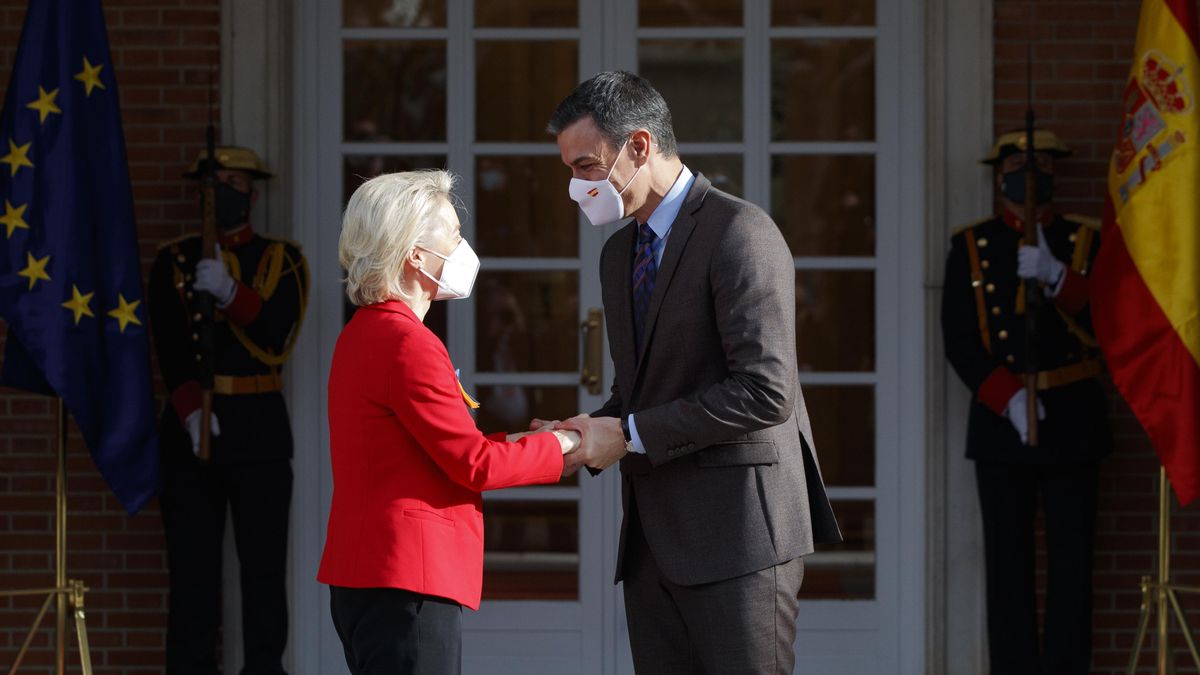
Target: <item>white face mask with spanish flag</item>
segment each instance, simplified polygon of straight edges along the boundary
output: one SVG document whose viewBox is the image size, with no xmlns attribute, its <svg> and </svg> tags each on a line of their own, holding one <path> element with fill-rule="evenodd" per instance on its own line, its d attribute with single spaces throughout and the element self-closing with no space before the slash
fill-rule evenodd
<svg viewBox="0 0 1200 675">
<path fill-rule="evenodd" d="M 620 220 L 625 217 L 625 209 L 621 196 L 644 166 L 639 168 L 619 192 L 610 180 L 616 162 L 615 160 L 604 180 L 590 181 L 572 177 L 569 187 L 569 197 L 577 203 L 593 226 L 604 226 Z M 628 138 L 617 153 L 619 159 L 628 142 Z"/>
</svg>

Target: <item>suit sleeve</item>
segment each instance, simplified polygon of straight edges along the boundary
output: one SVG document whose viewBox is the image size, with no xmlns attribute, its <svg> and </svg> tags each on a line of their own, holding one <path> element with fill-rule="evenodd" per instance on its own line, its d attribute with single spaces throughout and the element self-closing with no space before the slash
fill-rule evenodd
<svg viewBox="0 0 1200 675">
<path fill-rule="evenodd" d="M 708 270 L 714 314 L 728 372 L 724 379 L 704 389 L 659 406 L 635 412 L 636 424 L 651 463 L 657 466 L 720 441 L 781 424 L 792 416 L 798 392 L 795 328 L 795 271 L 790 251 L 776 225 L 763 213 L 744 209 L 725 226 L 721 241 L 714 246 Z"/>
<path fill-rule="evenodd" d="M 391 361 L 387 394 L 389 406 L 424 450 L 453 481 L 476 491 L 490 490 L 523 485 L 555 483 L 560 479 L 563 463 L 560 445 L 552 433 L 532 434 L 514 442 L 506 442 L 500 437 L 487 438 L 478 430 L 465 405 L 451 364 L 443 348 L 431 337 L 424 335 L 408 335 L 398 346 Z"/>
<path fill-rule="evenodd" d="M 173 259 L 170 249 L 162 249 L 152 267 L 148 291 L 148 306 L 150 325 L 160 370 L 169 392 L 170 401 L 181 421 L 185 420 L 188 414 L 200 407 L 200 393 L 199 376 L 195 364 L 193 345 L 187 307 L 181 298 L 175 284 Z"/>
<path fill-rule="evenodd" d="M 941 318 L 945 351 L 951 366 L 977 399 L 997 414 L 1002 414 L 1011 396 L 1022 387 L 1021 380 L 985 349 L 982 342 L 966 244 L 962 235 L 953 237 L 951 251 L 946 262 Z"/>
</svg>

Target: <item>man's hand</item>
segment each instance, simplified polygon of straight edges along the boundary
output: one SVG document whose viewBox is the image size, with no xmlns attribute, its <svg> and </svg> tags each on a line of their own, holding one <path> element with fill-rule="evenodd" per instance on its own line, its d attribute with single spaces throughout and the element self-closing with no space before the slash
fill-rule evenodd
<svg viewBox="0 0 1200 675">
<path fill-rule="evenodd" d="M 196 409 L 188 415 L 185 421 L 185 426 L 192 442 L 193 453 L 199 457 L 200 446 L 201 418 L 202 412 L 200 409 Z M 215 413 L 211 413 L 211 433 L 214 438 L 220 435 L 220 427 Z"/>
<path fill-rule="evenodd" d="M 196 264 L 195 280 L 193 285 L 196 290 L 209 292 L 216 299 L 219 306 L 224 307 L 230 303 L 236 290 L 236 282 L 230 275 L 222 257 L 219 243 L 216 247 L 216 259 L 205 258 Z"/>
<path fill-rule="evenodd" d="M 1005 415 L 1013 425 L 1023 444 L 1028 444 L 1028 424 L 1027 393 L 1025 389 L 1019 389 L 1010 399 L 1006 406 Z M 1046 417 L 1045 409 L 1039 397 L 1037 404 L 1038 419 L 1043 421 Z"/>
<path fill-rule="evenodd" d="M 1018 255 L 1018 274 L 1021 278 L 1028 279 L 1035 278 L 1050 288 L 1057 288 L 1065 272 L 1066 266 L 1053 255 L 1045 238 L 1044 230 L 1038 225 L 1038 246 L 1021 245 Z"/>
<path fill-rule="evenodd" d="M 592 418 L 584 413 L 568 420 L 558 423 L 555 428 L 574 430 L 581 434 L 583 444 L 571 455 L 581 455 L 582 463 L 594 469 L 603 470 L 616 463 L 626 454 L 625 438 L 618 418 L 610 417 Z"/>
<path fill-rule="evenodd" d="M 543 431 L 548 431 L 553 429 L 561 422 L 558 420 L 545 420 L 538 418 L 532 418 L 528 427 L 530 432 Z"/>
</svg>

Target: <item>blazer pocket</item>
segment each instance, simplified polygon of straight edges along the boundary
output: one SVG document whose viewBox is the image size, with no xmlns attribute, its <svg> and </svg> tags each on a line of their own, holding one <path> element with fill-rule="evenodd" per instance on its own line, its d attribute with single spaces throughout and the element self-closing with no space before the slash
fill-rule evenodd
<svg viewBox="0 0 1200 675">
<path fill-rule="evenodd" d="M 774 442 L 770 440 L 746 441 L 716 444 L 696 453 L 698 467 L 718 467 L 764 465 L 776 464 L 779 460 L 778 451 Z"/>
<path fill-rule="evenodd" d="M 455 527 L 455 521 L 432 511 L 417 509 L 404 509 L 402 513 L 404 517 L 437 523 L 449 527 Z"/>
</svg>

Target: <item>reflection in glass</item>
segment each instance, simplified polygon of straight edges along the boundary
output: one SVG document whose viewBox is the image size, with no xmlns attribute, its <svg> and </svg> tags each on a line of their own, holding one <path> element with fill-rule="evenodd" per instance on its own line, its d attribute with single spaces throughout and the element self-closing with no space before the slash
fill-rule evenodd
<svg viewBox="0 0 1200 675">
<path fill-rule="evenodd" d="M 776 39 L 771 42 L 771 111 L 773 140 L 796 141 L 836 140 L 847 141 L 869 141 L 875 139 L 874 90 L 874 41 L 867 39 L 827 40 Z"/>
<path fill-rule="evenodd" d="M 695 155 L 687 154 L 683 159 L 687 167 L 694 172 L 701 173 L 712 182 L 714 187 L 732 195 L 739 197 L 743 197 L 743 159 L 741 155 Z"/>
<path fill-rule="evenodd" d="M 476 0 L 474 16 L 477 27 L 501 27 L 524 28 L 549 27 L 572 27 L 578 24 L 578 0 L 505 0 L 501 2 L 494 0 Z"/>
<path fill-rule="evenodd" d="M 408 171 L 419 169 L 445 168 L 446 161 L 444 156 L 393 156 L 371 155 L 345 155 L 343 159 L 343 206 L 354 192 L 366 180 L 385 173 Z M 445 343 L 448 337 L 448 318 L 445 302 L 433 302 L 424 319 L 424 323 Z M 343 321 L 348 323 L 356 309 L 343 294 Z"/>
<path fill-rule="evenodd" d="M 476 41 L 476 139 L 480 141 L 543 141 L 549 143 L 555 140 L 545 131 L 548 119 L 561 99 L 575 87 L 578 77 L 578 49 L 576 41 L 482 41 Z"/>
<path fill-rule="evenodd" d="M 483 599 L 537 599 L 574 600 L 578 598 L 579 538 L 578 505 L 576 501 L 534 501 L 526 502 L 484 501 L 484 560 Z"/>
<path fill-rule="evenodd" d="M 875 411 L 874 390 L 873 386 L 833 385 L 803 385 L 802 390 L 810 419 L 819 421 L 813 425 L 814 441 L 820 461 L 821 473 L 827 486 L 848 487 L 874 486 Z"/>
<path fill-rule="evenodd" d="M 579 294 L 578 271 L 562 271 L 487 272 L 486 267 L 479 274 L 475 289 L 476 370 L 480 372 L 573 372 L 579 369 L 579 351 L 578 310 Z"/>
<path fill-rule="evenodd" d="M 771 0 L 771 25 L 776 26 L 870 26 L 875 24 L 875 0 L 838 0 L 834 3 L 827 0 Z"/>
<path fill-rule="evenodd" d="M 868 270 L 796 270 L 796 319 L 798 367 L 800 371 L 873 371 L 875 363 L 874 271 Z"/>
<path fill-rule="evenodd" d="M 396 142 L 413 141 L 446 141 L 446 46 L 444 41 L 361 41 L 347 40 L 344 45 L 343 113 L 344 117 L 344 139 L 348 141 Z"/>
<path fill-rule="evenodd" d="M 777 156 L 771 158 L 771 214 L 783 233 L 794 256 L 874 256 L 875 250 L 875 157 L 871 155 L 851 156 L 809 155 Z"/>
<path fill-rule="evenodd" d="M 342 0 L 343 13 L 343 25 L 350 28 L 367 27 L 400 27 L 404 28 L 425 27 L 444 27 L 446 23 L 446 0 Z"/>
<path fill-rule="evenodd" d="M 875 533 L 875 503 L 871 501 L 835 501 L 832 506 L 845 540 L 841 544 L 822 545 L 818 552 L 805 557 L 804 582 L 799 597 L 807 599 L 831 598 L 842 599 L 872 599 L 875 595 L 876 538 Z"/>
<path fill-rule="evenodd" d="M 639 74 L 651 82 L 666 100 L 672 116 L 677 140 L 684 142 L 740 141 L 742 137 L 742 40 L 642 40 L 639 45 Z"/>
<path fill-rule="evenodd" d="M 557 155 L 545 156 L 479 156 L 476 160 L 476 248 L 481 256 L 492 257 L 508 256 L 527 257 L 576 257 L 579 253 L 578 207 L 567 195 L 570 174 Z"/>
<path fill-rule="evenodd" d="M 642 27 L 687 27 L 710 26 L 741 26 L 743 22 L 742 2 L 738 0 L 638 0 L 638 24 Z"/>
</svg>

